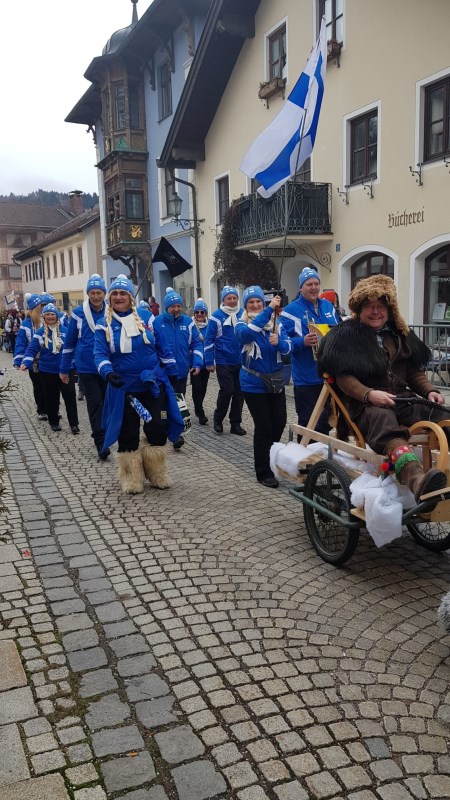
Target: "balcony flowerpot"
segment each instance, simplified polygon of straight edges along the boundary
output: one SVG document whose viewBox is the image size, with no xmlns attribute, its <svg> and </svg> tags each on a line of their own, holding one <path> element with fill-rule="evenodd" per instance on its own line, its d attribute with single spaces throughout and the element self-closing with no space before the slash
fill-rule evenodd
<svg viewBox="0 0 450 800">
<path fill-rule="evenodd" d="M 276 77 L 267 82 L 260 83 L 260 87 L 258 93 L 258 97 L 266 102 L 266 105 L 268 105 L 268 99 L 273 96 L 280 93 L 284 96 L 284 91 L 286 80 L 285 78 Z"/>
</svg>

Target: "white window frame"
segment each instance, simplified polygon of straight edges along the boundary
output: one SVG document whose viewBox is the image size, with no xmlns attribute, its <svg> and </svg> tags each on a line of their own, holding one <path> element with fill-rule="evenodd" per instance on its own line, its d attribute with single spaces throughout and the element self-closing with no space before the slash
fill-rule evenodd
<svg viewBox="0 0 450 800">
<path fill-rule="evenodd" d="M 425 99 L 426 89 L 432 84 L 450 75 L 450 66 L 421 80 L 416 82 L 415 122 L 414 151 L 414 164 L 413 169 L 416 169 L 417 164 L 422 163 L 422 171 L 427 171 L 441 166 L 444 162 L 444 157 L 433 160 L 425 163 L 423 162 L 424 150 L 424 132 L 425 110 Z"/>
<path fill-rule="evenodd" d="M 373 185 L 379 184 L 381 177 L 381 138 L 380 134 L 381 128 L 381 101 L 379 100 L 359 108 L 344 116 L 343 123 L 343 163 L 342 186 L 347 186 L 349 192 L 353 192 L 362 189 L 362 183 L 358 183 L 350 185 L 351 167 L 351 125 L 353 120 L 368 113 L 373 110 L 377 110 L 377 122 L 378 126 L 377 133 L 377 176 L 373 181 Z"/>
<path fill-rule="evenodd" d="M 158 170 L 158 194 L 160 226 L 165 225 L 171 222 L 172 218 L 168 212 L 166 198 L 166 168 L 159 167 Z M 177 178 L 180 170 L 174 169 L 174 177 Z M 175 182 L 175 191 L 177 191 L 177 185 Z"/>
<path fill-rule="evenodd" d="M 221 225 L 220 218 L 219 195 L 219 181 L 223 180 L 224 178 L 228 178 L 229 200 L 229 205 L 231 205 L 231 188 L 230 173 L 231 172 L 227 171 L 214 177 L 214 211 L 215 223 L 216 227 Z"/>
</svg>

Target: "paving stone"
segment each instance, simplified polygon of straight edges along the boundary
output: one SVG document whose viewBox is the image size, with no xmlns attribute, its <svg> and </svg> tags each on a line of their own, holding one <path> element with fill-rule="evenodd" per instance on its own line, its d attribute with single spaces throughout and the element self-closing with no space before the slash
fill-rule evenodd
<svg viewBox="0 0 450 800">
<path fill-rule="evenodd" d="M 66 752 L 68 759 L 71 764 L 77 764 L 88 761 L 92 759 L 92 752 L 89 745 L 86 743 L 81 743 L 70 746 L 66 748 Z"/>
<path fill-rule="evenodd" d="M 232 789 L 238 789 L 257 782 L 257 776 L 247 761 L 241 761 L 233 765 L 223 768 L 223 772 L 229 782 Z"/>
<path fill-rule="evenodd" d="M 39 716 L 38 710 L 34 702 L 32 693 L 30 687 L 26 687 L 14 689 L 0 693 L 0 725 L 16 722 Z"/>
<path fill-rule="evenodd" d="M 88 629 L 67 634 L 62 637 L 62 643 L 65 650 L 70 652 L 73 651 L 81 650 L 93 647 L 99 643 L 99 638 L 95 628 L 88 628 Z"/>
<path fill-rule="evenodd" d="M 55 738 L 53 733 L 45 733 L 32 737 L 27 740 L 27 747 L 30 753 L 40 753 L 56 749 L 58 745 Z"/>
<path fill-rule="evenodd" d="M 105 636 L 108 640 L 134 633 L 137 631 L 136 625 L 134 623 L 131 619 L 127 619 L 120 622 L 116 622 L 103 625 L 103 628 Z"/>
<path fill-rule="evenodd" d="M 117 670 L 120 676 L 127 677 L 138 675 L 143 675 L 151 670 L 156 666 L 156 662 L 154 658 L 150 653 L 118 661 Z"/>
<path fill-rule="evenodd" d="M 120 724 L 130 717 L 131 712 L 129 706 L 121 702 L 117 694 L 108 694 L 95 703 L 91 703 L 85 716 L 85 721 L 89 728 L 93 730 Z"/>
<path fill-rule="evenodd" d="M 291 781 L 274 787 L 274 792 L 279 800 L 309 800 L 310 796 L 302 787 L 298 781 Z"/>
<path fill-rule="evenodd" d="M 135 676 L 125 680 L 125 687 L 128 698 L 131 702 L 155 698 L 169 693 L 170 689 L 167 683 L 160 678 L 157 674 L 152 673 L 147 675 Z"/>
<path fill-rule="evenodd" d="M 31 737 L 39 735 L 45 733 L 51 732 L 52 729 L 50 724 L 46 718 L 38 717 L 22 723 L 26 738 L 27 737 Z"/>
<path fill-rule="evenodd" d="M 74 792 L 74 800 L 106 800 L 106 794 L 104 790 L 101 786 L 82 788 Z"/>
<path fill-rule="evenodd" d="M 107 792 L 114 792 L 129 788 L 136 787 L 154 780 L 156 773 L 152 760 L 148 752 L 142 752 L 132 757 L 113 759 L 101 765 L 101 769 L 103 776 L 105 785 Z"/>
<path fill-rule="evenodd" d="M 15 545 L 2 543 L 0 545 L 0 564 L 5 564 L 5 563 L 18 561 L 21 559 L 21 555 L 18 549 Z"/>
<path fill-rule="evenodd" d="M 178 794 L 180 800 L 206 800 L 222 793 L 226 791 L 226 784 L 222 776 L 214 770 L 212 763 L 208 761 L 196 761 L 172 769 L 172 775 Z"/>
<path fill-rule="evenodd" d="M 53 772 L 66 766 L 65 756 L 62 751 L 56 750 L 51 751 L 35 755 L 31 757 L 32 766 L 35 774 L 39 775 L 50 772 Z"/>
<path fill-rule="evenodd" d="M 70 615 L 61 617 L 56 620 L 56 624 L 60 633 L 65 633 L 73 631 L 80 631 L 94 626 L 92 621 L 86 613 L 75 613 Z"/>
<path fill-rule="evenodd" d="M 205 747 L 189 726 L 185 725 L 174 728 L 162 733 L 155 734 L 154 738 L 160 750 L 162 758 L 170 764 L 176 764 L 186 760 L 192 759 L 204 753 Z"/>
<path fill-rule="evenodd" d="M 101 623 L 106 623 L 118 621 L 126 617 L 127 615 L 122 603 L 118 602 L 113 602 L 103 605 L 97 606 L 95 612 L 98 618 Z"/>
<path fill-rule="evenodd" d="M 26 756 L 22 744 L 18 727 L 12 724 L 0 727 L 0 751 L 2 755 L 0 762 L 0 787 L 5 785 L 22 781 L 30 777 Z"/>
<path fill-rule="evenodd" d="M 129 655 L 148 652 L 148 644 L 143 636 L 139 635 L 132 635 L 123 637 L 110 641 L 109 644 L 111 648 L 116 654 L 119 659 Z"/>
<path fill-rule="evenodd" d="M 139 750 L 144 747 L 144 743 L 137 727 L 133 725 L 114 729 L 107 729 L 94 733 L 92 737 L 92 744 L 96 757 L 125 753 L 129 751 Z"/>
<path fill-rule="evenodd" d="M 111 670 L 108 668 L 106 669 L 101 669 L 91 672 L 84 673 L 81 678 L 79 689 L 80 696 L 85 698 L 102 694 L 111 690 L 116 689 L 118 685 L 116 680 L 113 675 Z"/>
<path fill-rule="evenodd" d="M 12 641 L 0 641 L 0 662 L 1 666 L 0 675 L 0 692 L 21 687 L 26 686 L 27 680 L 16 644 Z M 0 581 L 0 590 L 3 585 L 3 577 Z"/>
<path fill-rule="evenodd" d="M 70 782 L 72 786 L 78 786 L 96 781 L 100 778 L 93 764 L 87 763 L 80 766 L 66 769 L 65 774 L 66 778 Z"/>
<path fill-rule="evenodd" d="M 450 776 L 444 775 L 429 775 L 424 777 L 423 781 L 425 786 L 431 797 L 436 798 L 446 798 L 450 797 Z"/>
<path fill-rule="evenodd" d="M 155 785 L 149 789 L 141 789 L 133 791 L 115 798 L 115 800 L 168 800 L 168 796 L 162 786 Z"/>
<path fill-rule="evenodd" d="M 150 729 L 177 721 L 177 717 L 174 714 L 172 708 L 175 698 L 172 694 L 166 696 L 157 698 L 151 701 L 138 702 L 135 707 L 136 714 L 141 723 L 147 728 Z"/>
<path fill-rule="evenodd" d="M 45 776 L 32 778 L 15 784 L 0 788 L 0 800 L 33 800 L 69 800 L 69 796 L 65 787 L 63 778 L 59 773 Z"/>
<path fill-rule="evenodd" d="M 83 672 L 98 667 L 104 666 L 107 662 L 107 657 L 104 650 L 100 647 L 96 647 L 88 649 L 74 652 L 69 652 L 67 656 L 72 672 Z"/>
<path fill-rule="evenodd" d="M 341 790 L 339 785 L 330 773 L 325 771 L 318 774 L 310 775 L 305 778 L 307 784 L 314 797 L 319 798 L 325 798 L 340 794 Z"/>
</svg>

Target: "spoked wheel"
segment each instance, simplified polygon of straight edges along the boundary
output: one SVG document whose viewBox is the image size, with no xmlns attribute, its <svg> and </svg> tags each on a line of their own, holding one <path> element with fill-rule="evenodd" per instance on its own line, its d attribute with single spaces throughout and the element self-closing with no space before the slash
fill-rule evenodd
<svg viewBox="0 0 450 800">
<path fill-rule="evenodd" d="M 359 528 L 352 528 L 346 527 L 346 523 L 350 521 L 350 480 L 344 469 L 338 464 L 332 460 L 324 459 L 313 465 L 309 471 L 305 481 L 304 495 L 315 502 L 319 508 L 312 507 L 304 502 L 303 509 L 305 524 L 312 544 L 322 559 L 336 566 L 342 565 L 354 554 L 359 538 Z M 320 512 L 320 506 L 332 512 L 340 518 L 342 522 L 331 518 Z"/>
<path fill-rule="evenodd" d="M 423 521 L 417 521 L 406 523 L 408 530 L 417 542 L 429 550 L 436 552 L 441 552 L 450 549 L 450 521 L 433 521 L 425 520 Z"/>
</svg>

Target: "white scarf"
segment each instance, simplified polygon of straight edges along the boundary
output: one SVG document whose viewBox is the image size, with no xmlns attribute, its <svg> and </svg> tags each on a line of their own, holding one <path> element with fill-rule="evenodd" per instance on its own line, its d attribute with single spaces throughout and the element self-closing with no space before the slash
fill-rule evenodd
<svg viewBox="0 0 450 800">
<path fill-rule="evenodd" d="M 52 355 L 58 355 L 63 343 L 62 339 L 58 334 L 58 323 L 52 326 L 48 325 L 47 327 L 50 332 L 51 330 L 52 336 L 51 340 L 52 342 Z M 46 336 L 45 345 L 49 349 L 49 340 Z"/>
<path fill-rule="evenodd" d="M 249 342 L 244 345 L 241 352 L 247 354 L 247 360 L 252 359 L 259 359 L 262 357 L 259 345 L 255 342 Z M 245 309 L 240 320 L 248 324 L 255 319 L 261 312 L 253 312 L 249 313 Z M 272 314 L 267 324 L 261 329 L 274 332 L 274 315 Z M 277 354 L 277 361 L 281 360 L 278 358 L 279 354 Z"/>
<path fill-rule="evenodd" d="M 83 303 L 83 309 L 86 320 L 92 332 L 96 331 L 95 330 L 95 325 L 92 314 L 90 306 L 89 300 L 85 300 Z"/>
<path fill-rule="evenodd" d="M 230 326 L 235 327 L 238 321 L 237 314 L 239 311 L 239 306 L 233 307 L 226 306 L 222 303 L 220 306 L 220 310 L 224 312 L 224 313 L 228 315 L 228 319 L 225 320 L 223 324 L 225 326 Z"/>
<path fill-rule="evenodd" d="M 132 337 L 138 336 L 141 332 L 138 327 L 136 320 L 132 312 L 125 316 L 121 317 L 112 310 L 112 317 L 122 324 L 120 339 L 120 353 L 132 353 Z"/>
</svg>

